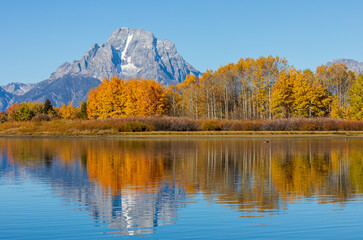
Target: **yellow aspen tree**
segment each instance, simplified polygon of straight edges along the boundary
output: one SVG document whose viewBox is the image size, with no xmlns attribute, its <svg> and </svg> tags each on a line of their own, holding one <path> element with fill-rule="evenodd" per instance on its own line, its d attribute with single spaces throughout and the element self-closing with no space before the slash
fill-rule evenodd
<svg viewBox="0 0 363 240">
<path fill-rule="evenodd" d="M 318 67 L 316 70 L 316 77 L 320 79 L 321 83 L 330 93 L 336 100 L 333 107 L 332 111 L 333 115 L 337 118 L 342 118 L 346 111 L 346 107 L 348 102 L 348 96 L 349 90 L 353 82 L 356 78 L 356 74 L 348 69 L 347 66 L 342 63 L 337 64 L 333 64 L 332 66 L 327 66 L 323 65 Z"/>
<path fill-rule="evenodd" d="M 168 114 L 169 115 L 175 117 L 181 116 L 181 99 L 182 99 L 181 95 L 177 90 L 176 86 L 174 85 L 169 85 L 169 86 L 166 90 L 167 108 L 169 109 Z"/>
<path fill-rule="evenodd" d="M 254 108 L 253 99 L 254 88 L 252 84 L 253 68 L 255 60 L 251 58 L 247 58 L 245 59 L 240 59 L 236 65 L 235 64 L 235 69 L 238 80 L 240 87 L 239 100 L 240 110 L 239 117 L 245 120 L 249 119 L 250 120 L 254 118 Z"/>
<path fill-rule="evenodd" d="M 201 106 L 200 101 L 200 89 L 198 79 L 196 76 L 192 75 L 187 75 L 183 83 L 177 84 L 176 88 L 182 93 L 182 107 L 183 115 L 193 118 L 198 119 L 200 115 Z"/>
<path fill-rule="evenodd" d="M 297 73 L 293 67 L 288 70 L 284 70 L 280 73 L 279 78 L 276 83 L 272 88 L 271 99 L 271 111 L 275 118 L 287 118 L 291 117 L 293 108 L 294 98 L 294 83 Z"/>
<path fill-rule="evenodd" d="M 348 103 L 349 101 L 348 114 L 349 118 L 357 120 L 362 120 L 363 118 L 363 76 L 362 74 L 358 76 L 357 80 L 355 80 L 349 92 L 349 96 Z"/>
<path fill-rule="evenodd" d="M 329 111 L 329 107 L 332 100 L 327 89 L 323 86 L 317 78 L 311 85 L 308 78 L 304 74 L 299 71 L 295 79 L 294 88 L 294 99 L 293 110 L 295 115 L 298 116 L 309 117 L 324 116 L 328 115 Z"/>
<path fill-rule="evenodd" d="M 215 113 L 215 97 L 216 93 L 215 92 L 215 88 L 213 78 L 213 71 L 211 70 L 207 70 L 202 76 L 199 80 L 199 86 L 201 94 L 200 98 L 202 102 L 201 106 L 203 110 L 203 117 L 210 119 L 216 118 Z"/>
<path fill-rule="evenodd" d="M 323 117 L 324 116 L 328 116 L 329 112 L 329 108 L 332 101 L 332 99 L 327 89 L 323 86 L 319 80 L 318 78 L 317 80 L 315 80 L 310 89 L 308 97 L 309 97 L 310 101 L 310 117 L 313 113 L 313 116 Z"/>
</svg>

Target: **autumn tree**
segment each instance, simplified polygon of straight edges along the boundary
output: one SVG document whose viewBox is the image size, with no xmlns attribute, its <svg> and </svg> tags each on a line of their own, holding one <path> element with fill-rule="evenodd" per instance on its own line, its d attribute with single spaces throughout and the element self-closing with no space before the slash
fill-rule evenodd
<svg viewBox="0 0 363 240">
<path fill-rule="evenodd" d="M 326 88 L 333 97 L 335 99 L 332 111 L 334 117 L 338 118 L 342 118 L 347 106 L 349 90 L 353 82 L 356 77 L 356 74 L 348 69 L 347 66 L 342 63 L 334 64 L 330 66 L 323 65 L 318 67 L 316 70 L 316 77 L 320 80 L 322 85 Z"/>
<path fill-rule="evenodd" d="M 277 118 L 287 118 L 292 116 L 305 117 L 327 116 L 329 113 L 330 106 L 332 99 L 327 89 L 323 87 L 319 80 L 313 78 L 310 71 L 297 71 L 293 68 L 291 68 L 287 71 L 283 71 L 280 75 L 279 79 L 273 87 L 271 105 L 272 111 Z"/>
<path fill-rule="evenodd" d="M 350 88 L 348 101 L 349 103 L 348 114 L 350 118 L 358 120 L 362 120 L 363 118 L 363 76 L 362 74 L 358 76 L 358 77 L 354 82 L 351 88 Z"/>
<path fill-rule="evenodd" d="M 252 82 L 254 86 L 254 92 L 255 90 L 254 99 L 254 104 L 256 108 L 257 112 L 259 118 L 267 118 L 271 119 L 272 115 L 270 107 L 271 105 L 271 93 L 272 87 L 278 79 L 280 71 L 287 67 L 287 61 L 278 57 L 269 56 L 268 58 L 262 57 L 258 58 L 255 62 L 253 69 L 253 73 Z"/>
<path fill-rule="evenodd" d="M 327 116 L 329 113 L 329 107 L 332 100 L 327 89 L 320 83 L 319 79 L 315 80 L 313 83 L 309 83 L 309 79 L 307 78 L 305 74 L 300 72 L 295 78 L 294 89 L 294 96 L 293 111 L 295 116 L 312 117 L 318 117 Z"/>
<path fill-rule="evenodd" d="M 38 114 L 42 114 L 44 111 L 44 105 L 43 103 L 31 102 L 23 102 L 21 103 L 12 105 L 7 111 L 8 119 L 11 121 L 27 121 L 31 120 L 34 116 Z"/>
<path fill-rule="evenodd" d="M 198 85 L 200 89 L 201 94 L 201 98 L 203 110 L 203 116 L 209 119 L 217 118 L 217 114 L 218 110 L 217 111 L 218 91 L 218 87 L 215 83 L 215 80 L 213 76 L 213 71 L 211 70 L 207 70 L 202 76 L 199 80 L 199 84 Z"/>
<path fill-rule="evenodd" d="M 256 118 L 256 113 L 254 105 L 254 86 L 252 83 L 253 71 L 255 60 L 251 58 L 247 58 L 243 59 L 240 59 L 236 65 L 235 64 L 235 69 L 238 81 L 239 88 L 240 90 L 238 98 L 238 110 L 237 114 L 238 118 L 246 120 L 250 120 Z"/>
<path fill-rule="evenodd" d="M 176 85 L 176 87 L 175 87 L 178 91 L 182 92 L 182 100 L 181 98 L 182 111 L 184 115 L 185 116 L 193 118 L 198 119 L 200 114 L 200 90 L 199 86 L 198 79 L 196 76 L 192 75 L 187 75 L 185 80 L 181 83 Z"/>
<path fill-rule="evenodd" d="M 62 118 L 67 119 L 74 119 L 79 118 L 80 110 L 80 108 L 77 108 L 72 105 L 70 101 L 67 106 L 64 103 L 60 109 L 60 114 Z"/>
<path fill-rule="evenodd" d="M 182 96 L 175 85 L 169 85 L 169 86 L 166 90 L 166 95 L 167 103 L 166 103 L 169 108 L 168 115 L 175 117 L 183 116 L 182 115 L 181 109 L 182 111 Z"/>
<path fill-rule="evenodd" d="M 271 99 L 271 111 L 275 118 L 288 118 L 292 116 L 293 106 L 295 98 L 294 93 L 294 85 L 296 77 L 298 73 L 294 68 L 290 68 L 289 70 L 285 70 L 281 73 L 277 82 L 272 88 Z"/>
<path fill-rule="evenodd" d="M 160 83 L 153 80 L 139 79 L 131 79 L 125 82 L 126 84 L 126 91 L 125 114 L 127 116 L 150 116 L 155 114 L 160 115 L 167 111 L 166 98 L 166 92 L 164 87 Z"/>
<path fill-rule="evenodd" d="M 19 105 L 18 104 L 14 104 L 8 108 L 6 112 L 7 117 L 8 115 L 8 120 L 11 121 L 15 121 L 16 116 L 15 115 L 17 109 Z"/>
<path fill-rule="evenodd" d="M 218 94 L 218 98 L 220 102 L 218 105 L 219 113 L 220 111 L 219 117 L 227 119 L 236 117 L 236 109 L 238 105 L 239 85 L 237 69 L 235 64 L 228 64 L 221 67 L 216 71 L 215 71 L 213 75 L 213 79 L 215 79 L 215 85 L 217 86 Z"/>
<path fill-rule="evenodd" d="M 88 117 L 92 119 L 99 118 L 111 118 L 133 116 L 147 116 L 166 113 L 168 109 L 167 102 L 166 90 L 160 83 L 153 80 L 137 79 L 123 80 L 117 77 L 112 77 L 110 80 L 104 79 L 100 86 L 91 90 L 88 97 L 87 104 L 87 111 Z"/>
</svg>

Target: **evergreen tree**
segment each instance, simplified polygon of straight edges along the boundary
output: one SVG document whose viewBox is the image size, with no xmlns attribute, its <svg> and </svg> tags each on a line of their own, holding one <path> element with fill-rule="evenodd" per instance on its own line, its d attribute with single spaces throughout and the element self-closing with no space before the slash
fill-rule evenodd
<svg viewBox="0 0 363 240">
<path fill-rule="evenodd" d="M 81 110 L 80 111 L 80 118 L 83 119 L 87 120 L 88 119 L 87 108 L 87 102 L 81 102 L 80 105 Z"/>
<path fill-rule="evenodd" d="M 48 111 L 54 111 L 53 107 L 49 99 L 46 99 L 45 103 L 44 104 L 44 113 L 47 114 L 50 112 Z"/>
</svg>

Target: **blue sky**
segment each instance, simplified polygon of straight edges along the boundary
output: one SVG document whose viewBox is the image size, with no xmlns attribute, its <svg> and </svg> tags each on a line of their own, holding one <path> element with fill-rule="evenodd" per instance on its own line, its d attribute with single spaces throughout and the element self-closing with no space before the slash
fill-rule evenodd
<svg viewBox="0 0 363 240">
<path fill-rule="evenodd" d="M 67 61 L 71 62 L 82 57 L 87 50 L 95 43 L 104 43 L 114 30 L 120 27 L 141 28 L 153 32 L 157 38 L 170 40 L 175 43 L 178 51 L 189 63 L 199 70 L 214 69 L 231 62 L 236 62 L 240 58 L 266 56 L 271 55 L 285 57 L 291 65 L 301 69 L 306 68 L 314 69 L 318 66 L 336 58 L 351 58 L 363 62 L 363 1 L 317 1 L 293 1 L 269 1 L 195 0 L 191 1 L 171 0 L 119 1 L 105 0 L 101 1 L 85 0 L 40 1 L 0 0 L 0 85 L 12 82 L 38 82 L 47 78 L 58 66 Z"/>
</svg>

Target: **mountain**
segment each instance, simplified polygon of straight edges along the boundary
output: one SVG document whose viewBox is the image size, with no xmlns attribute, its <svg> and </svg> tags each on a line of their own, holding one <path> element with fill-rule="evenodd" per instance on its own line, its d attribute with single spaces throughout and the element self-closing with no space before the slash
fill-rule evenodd
<svg viewBox="0 0 363 240">
<path fill-rule="evenodd" d="M 187 63 L 177 51 L 175 45 L 171 41 L 167 40 L 162 41 L 156 38 L 151 32 L 141 29 L 120 28 L 113 32 L 106 43 L 98 44 L 94 44 L 79 61 L 77 60 L 72 63 L 67 62 L 58 67 L 56 71 L 50 75 L 49 79 L 43 81 L 35 84 L 12 83 L 5 86 L 0 86 L 5 92 L 0 94 L 0 102 L 4 102 L 0 107 L 0 111 L 5 109 L 15 103 L 26 101 L 35 102 L 33 101 L 43 102 L 48 98 L 51 100 L 52 104 L 59 107 L 64 103 L 71 102 L 74 106 L 78 106 L 80 101 L 85 101 L 90 88 L 96 87 L 100 84 L 102 79 L 117 76 L 124 79 L 135 78 L 142 78 L 153 79 L 167 85 L 181 83 L 189 73 L 198 76 L 202 74 Z"/>
<path fill-rule="evenodd" d="M 351 59 L 336 59 L 329 62 L 326 65 L 330 66 L 334 64 L 338 64 L 341 63 L 345 64 L 348 68 L 349 69 L 351 70 L 360 73 L 358 74 L 363 73 L 363 62 L 359 62 L 355 60 Z"/>
<path fill-rule="evenodd" d="M 18 95 L 22 95 L 32 89 L 35 84 L 14 83 L 13 83 L 9 83 L 9 84 L 1 86 L 0 87 L 0 111 L 4 111 L 5 110 L 14 103 L 15 103 L 14 98 Z"/>
<path fill-rule="evenodd" d="M 0 111 L 2 111 L 6 109 L 8 105 L 8 103 L 13 97 L 13 95 L 12 94 L 5 91 L 4 89 L 0 87 Z"/>
<path fill-rule="evenodd" d="M 22 95 L 15 96 L 15 103 L 18 103 L 26 101 L 29 102 L 45 102 L 46 99 L 50 99 L 53 105 L 60 107 L 62 104 L 70 102 L 75 106 L 79 106 L 80 101 L 86 101 L 89 89 L 96 87 L 102 82 L 98 79 L 86 76 L 66 75 L 53 80 L 48 79 L 37 84 L 29 91 Z M 12 104 L 12 101 L 8 102 Z"/>
<path fill-rule="evenodd" d="M 117 76 L 121 78 L 143 78 L 154 79 L 167 85 L 178 83 L 184 80 L 185 76 L 189 74 L 199 75 L 201 73 L 196 70 L 179 55 L 174 44 L 168 40 L 162 41 L 158 39 L 150 32 L 140 29 L 135 30 L 127 28 L 121 28 L 112 33 L 105 44 L 94 44 L 86 54 L 79 60 L 72 63 L 64 63 L 51 75 L 50 79 L 55 79 L 68 74 L 93 77 L 99 79 L 106 77 Z"/>
<path fill-rule="evenodd" d="M 12 94 L 15 95 L 23 95 L 34 87 L 35 84 L 31 84 L 17 83 L 9 83 L 9 84 L 2 86 L 0 86 L 2 88 L 7 92 Z"/>
</svg>

